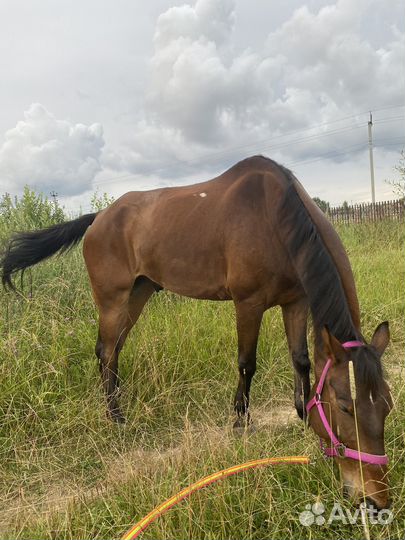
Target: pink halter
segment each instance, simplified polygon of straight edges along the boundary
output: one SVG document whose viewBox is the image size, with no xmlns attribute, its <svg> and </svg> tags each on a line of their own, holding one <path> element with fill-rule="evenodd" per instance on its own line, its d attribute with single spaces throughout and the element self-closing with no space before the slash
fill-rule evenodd
<svg viewBox="0 0 405 540">
<path fill-rule="evenodd" d="M 326 363 L 318 383 L 314 397 L 309 401 L 306 407 L 308 413 L 313 406 L 316 406 L 320 417 L 323 424 L 333 445 L 331 448 L 324 446 L 321 438 L 321 447 L 324 453 L 328 457 L 345 457 L 372 464 L 377 465 L 385 465 L 388 463 L 388 459 L 387 455 L 379 455 L 371 454 L 347 448 L 344 444 L 340 442 L 333 432 L 324 412 L 321 400 L 321 396 L 327 373 L 332 362 L 333 361 L 329 358 Z M 344 348 L 360 347 L 364 345 L 361 341 L 349 341 L 342 344 Z"/>
</svg>

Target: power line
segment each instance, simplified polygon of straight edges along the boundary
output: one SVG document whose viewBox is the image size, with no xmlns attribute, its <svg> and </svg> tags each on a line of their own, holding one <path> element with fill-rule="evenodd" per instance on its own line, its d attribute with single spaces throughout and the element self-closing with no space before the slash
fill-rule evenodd
<svg viewBox="0 0 405 540">
<path fill-rule="evenodd" d="M 264 149 L 278 150 L 289 146 L 306 142 L 340 133 L 354 130 L 362 128 L 362 125 L 357 125 L 355 126 L 348 126 L 325 132 L 318 134 L 310 135 L 310 136 L 283 142 L 278 144 L 274 144 L 270 146 L 260 146 Z M 172 165 L 178 165 L 189 166 L 195 163 L 201 162 L 204 158 L 198 158 L 190 160 L 184 161 L 170 162 L 153 170 L 149 174 L 153 173 L 154 174 L 167 170 Z M 119 178 L 124 178 L 122 177 L 115 177 L 107 180 L 92 183 L 97 186 L 114 182 Z M 221 162 L 225 157 L 219 153 L 220 154 L 214 154 L 213 157 L 218 155 L 218 159 L 210 162 L 211 164 Z M 243 149 L 250 148 L 252 144 L 238 147 L 237 149 Z M 255 144 L 255 148 L 260 148 L 259 144 Z M 133 175 L 127 175 L 130 176 L 136 176 L 135 172 Z M 274 140 L 276 139 L 274 138 L 265 141 Z M 236 150 L 232 150 L 233 153 Z"/>
<path fill-rule="evenodd" d="M 385 139 L 378 139 L 373 143 L 376 145 L 382 147 L 385 145 L 391 145 L 396 144 L 401 145 L 405 145 L 405 137 L 401 136 L 397 136 L 399 137 L 393 137 Z M 396 142 L 391 142 L 394 141 Z"/>
<path fill-rule="evenodd" d="M 225 155 L 230 154 L 238 150 L 251 148 L 256 148 L 258 145 L 267 143 L 280 138 L 300 133 L 321 127 L 351 119 L 367 114 L 370 111 L 364 111 L 359 113 L 319 124 L 297 130 L 284 133 L 250 144 L 233 147 L 223 151 L 214 153 L 184 161 L 179 160 L 170 162 L 167 164 L 150 172 L 153 173 L 161 172 L 172 165 L 177 165 L 181 164 L 190 165 L 194 163 L 209 159 L 217 156 L 221 158 Z M 405 105 L 395 105 L 393 106 L 374 109 L 375 113 L 379 111 L 405 107 Z M 100 182 L 95 182 L 94 185 L 103 185 L 118 179 L 118 177 L 114 177 Z M 136 176 L 137 172 L 132 174 L 126 175 L 124 177 Z"/>
<path fill-rule="evenodd" d="M 264 144 L 287 136 L 312 130 L 316 128 L 340 122 L 349 119 L 356 118 L 361 115 L 367 113 L 360 113 L 325 123 L 312 126 L 299 130 L 276 136 L 253 143 L 236 147 L 230 148 L 228 150 L 188 160 L 180 160 L 168 162 L 161 166 L 148 172 L 148 175 L 155 174 L 168 170 L 172 166 L 190 166 L 195 163 L 199 163 L 205 160 L 210 162 L 211 165 L 217 163 L 224 163 L 223 160 L 227 154 L 231 156 L 233 152 L 243 149 L 254 148 L 259 152 L 258 148 L 265 150 L 278 150 L 289 146 L 311 141 L 328 136 L 363 128 L 364 124 L 358 124 L 350 126 L 344 126 L 336 129 L 291 140 L 268 146 Z M 97 182 L 93 182 L 94 187 L 113 183 L 119 179 L 137 176 L 137 173 L 115 177 Z M 403 120 L 404 116 L 397 116 L 379 120 L 374 123 L 386 123 L 390 121 Z M 376 111 L 394 108 L 405 107 L 402 105 L 380 109 L 376 109 Z M 209 158 L 219 158 L 213 160 Z"/>
<path fill-rule="evenodd" d="M 286 164 L 287 167 L 291 167 L 300 164 L 304 164 L 311 163 L 319 161 L 325 161 L 329 159 L 334 157 L 338 157 L 344 155 L 348 155 L 357 152 L 366 147 L 366 143 L 363 142 L 358 144 L 349 146 L 344 148 L 340 150 L 336 150 L 325 153 L 315 158 L 308 158 L 301 160 L 297 160 Z"/>
<path fill-rule="evenodd" d="M 373 120 L 373 124 L 378 124 L 387 123 L 395 121 L 404 121 L 404 117 L 402 114 L 401 116 L 389 117 L 381 119 Z"/>
<path fill-rule="evenodd" d="M 357 153 L 362 150 L 366 150 L 368 144 L 366 141 L 361 143 L 325 153 L 315 158 L 309 158 L 286 163 L 286 167 L 292 167 L 296 165 L 305 165 L 317 162 L 330 160 L 329 159 L 346 155 Z M 381 148 L 391 146 L 405 145 L 405 137 L 395 137 L 393 138 L 387 138 L 374 141 L 374 147 Z M 86 212 L 92 210 L 91 205 L 87 204 L 79 207 L 81 210 Z M 77 212 L 77 208 L 68 207 L 64 207 L 65 210 L 72 212 Z"/>
<path fill-rule="evenodd" d="M 312 158 L 301 160 L 296 161 L 286 164 L 286 166 L 291 167 L 298 164 L 302 164 L 303 165 L 319 161 L 325 161 L 331 158 L 340 156 L 347 155 L 361 151 L 362 149 L 366 150 L 368 146 L 368 142 L 364 142 L 356 145 L 350 146 L 345 148 L 338 151 L 334 151 L 323 154 L 316 158 Z M 405 145 L 405 140 L 402 136 L 397 138 L 385 139 L 378 141 L 374 141 L 374 147 L 378 147 L 380 148 L 388 146 Z"/>
<path fill-rule="evenodd" d="M 235 151 L 251 148 L 257 149 L 259 147 L 269 150 L 279 150 L 289 146 L 301 144 L 337 134 L 353 131 L 364 127 L 363 123 L 357 123 L 354 125 L 344 126 L 334 129 L 291 140 L 284 141 L 268 145 L 273 141 L 279 141 L 281 139 L 348 120 L 356 119 L 364 115 L 369 113 L 369 111 L 364 111 L 359 113 L 292 131 L 287 132 L 270 137 L 253 143 L 237 146 L 218 152 L 198 157 L 185 161 L 180 160 L 169 162 L 162 166 L 147 173 L 150 175 L 167 170 L 172 166 L 181 165 L 188 166 L 205 161 L 210 161 L 211 164 L 215 163 L 227 165 L 230 164 L 223 161 L 226 156 L 231 156 Z M 345 150 L 336 152 L 329 152 L 313 159 L 299 160 L 286 165 L 290 165 L 312 163 L 318 161 L 341 155 L 359 150 L 364 143 L 358 145 L 350 146 Z M 97 182 L 93 182 L 93 187 L 115 183 L 116 181 L 137 176 L 137 173 L 128 173 Z M 373 123 L 381 124 L 403 120 L 404 115 L 398 115 L 379 119 Z M 378 112 L 396 109 L 403 109 L 405 105 L 401 104 L 374 109 L 374 112 Z M 396 143 L 390 143 L 386 145 L 398 144 L 402 143 L 402 139 Z M 85 208 L 91 208 L 87 204 Z"/>
</svg>

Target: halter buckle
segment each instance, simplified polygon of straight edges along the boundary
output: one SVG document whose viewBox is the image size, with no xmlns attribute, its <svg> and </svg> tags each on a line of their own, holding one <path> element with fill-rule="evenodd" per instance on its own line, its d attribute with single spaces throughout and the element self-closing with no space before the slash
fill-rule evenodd
<svg viewBox="0 0 405 540">
<path fill-rule="evenodd" d="M 342 443 L 340 443 L 334 447 L 336 451 L 337 456 L 341 458 L 345 458 L 345 452 L 347 447 Z"/>
</svg>

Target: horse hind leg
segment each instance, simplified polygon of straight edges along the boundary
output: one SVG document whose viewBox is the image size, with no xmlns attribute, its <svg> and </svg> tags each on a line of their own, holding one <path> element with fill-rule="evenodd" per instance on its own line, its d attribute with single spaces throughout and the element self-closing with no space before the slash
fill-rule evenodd
<svg viewBox="0 0 405 540">
<path fill-rule="evenodd" d="M 99 333 L 95 351 L 99 361 L 100 373 L 103 386 L 107 401 L 107 413 L 110 418 L 116 422 L 121 423 L 125 421 L 119 408 L 118 401 L 118 357 L 125 340 L 126 320 L 125 307 L 121 305 L 107 307 L 103 305 L 99 307 Z"/>
<path fill-rule="evenodd" d="M 101 378 L 107 401 L 107 414 L 114 422 L 123 423 L 125 419 L 121 412 L 118 402 L 118 390 L 119 386 L 118 371 L 118 356 L 131 329 L 138 319 L 144 306 L 152 294 L 156 290 L 154 284 L 148 279 L 141 277 L 136 280 L 131 290 L 116 291 L 114 295 L 109 295 L 109 299 L 114 298 L 114 302 L 108 301 L 99 303 L 99 333 L 95 351 L 99 361 Z"/>
</svg>

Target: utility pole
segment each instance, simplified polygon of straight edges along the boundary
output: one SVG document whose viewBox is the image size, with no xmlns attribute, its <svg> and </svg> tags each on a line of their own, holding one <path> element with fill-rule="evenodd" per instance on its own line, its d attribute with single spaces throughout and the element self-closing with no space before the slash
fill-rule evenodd
<svg viewBox="0 0 405 540">
<path fill-rule="evenodd" d="M 368 123 L 368 128 L 369 150 L 370 169 L 371 181 L 371 185 L 372 203 L 375 204 L 375 189 L 374 170 L 373 153 L 372 130 L 372 126 L 373 124 L 372 119 L 372 114 L 370 110 L 370 117 Z"/>
</svg>

